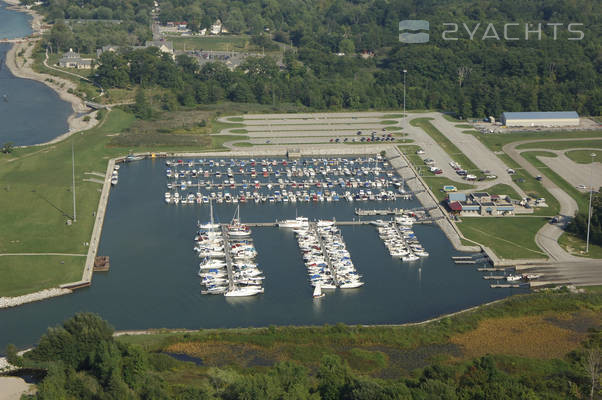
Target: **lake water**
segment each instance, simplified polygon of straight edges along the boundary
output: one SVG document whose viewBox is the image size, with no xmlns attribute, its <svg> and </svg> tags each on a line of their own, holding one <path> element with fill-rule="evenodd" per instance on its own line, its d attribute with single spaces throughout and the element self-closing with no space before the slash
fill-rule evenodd
<svg viewBox="0 0 602 400">
<path fill-rule="evenodd" d="M 200 205 L 166 205 L 163 200 L 166 182 L 164 161 L 160 160 L 145 160 L 123 165 L 119 172 L 119 184 L 111 191 L 99 252 L 112 258 L 110 273 L 95 273 L 92 286 L 61 297 L 0 311 L 0 349 L 10 342 L 22 347 L 33 344 L 48 327 L 55 325 L 79 311 L 95 311 L 120 330 L 155 328 L 217 328 L 277 325 L 316 325 L 341 322 L 352 324 L 396 324 L 427 319 L 526 291 L 522 289 L 491 289 L 474 266 L 456 266 L 450 260 L 451 255 L 458 255 L 437 225 L 416 225 L 413 230 L 431 256 L 414 263 L 404 263 L 389 256 L 375 228 L 369 225 L 340 227 L 357 271 L 362 274 L 365 286 L 359 289 L 332 291 L 323 298 L 314 301 L 305 268 L 293 232 L 271 227 L 254 227 L 252 236 L 258 252 L 257 262 L 265 275 L 264 294 L 250 298 L 229 298 L 200 294 L 200 279 L 197 275 L 199 260 L 192 249 L 197 220 L 206 221 L 209 216 L 209 207 Z M 398 200 L 394 202 L 348 202 L 308 204 L 244 204 L 240 206 L 242 220 L 252 222 L 271 221 L 295 217 L 296 213 L 311 218 L 336 218 L 341 221 L 356 218 L 353 208 L 418 207 L 417 201 Z M 236 210 L 232 203 L 214 206 L 218 220 L 229 221 Z"/>
<path fill-rule="evenodd" d="M 0 0 L 0 39 L 9 39 L 25 37 L 32 33 L 31 22 L 31 16 L 28 14 L 8 9 L 6 3 Z"/>
<path fill-rule="evenodd" d="M 12 44 L 0 43 L 0 144 L 12 142 L 16 145 L 29 145 L 47 142 L 68 131 L 67 119 L 72 112 L 72 108 L 70 104 L 61 100 L 56 92 L 40 82 L 14 77 L 5 64 L 5 57 Z M 0 1 L 0 38 L 14 38 L 23 37 L 31 34 L 30 15 L 6 9 L 6 4 Z"/>
</svg>

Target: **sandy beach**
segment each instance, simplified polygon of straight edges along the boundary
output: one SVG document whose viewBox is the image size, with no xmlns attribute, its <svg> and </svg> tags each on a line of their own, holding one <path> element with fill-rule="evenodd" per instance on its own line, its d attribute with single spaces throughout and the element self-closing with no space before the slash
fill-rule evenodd
<svg viewBox="0 0 602 400">
<path fill-rule="evenodd" d="M 75 133 L 89 129 L 95 126 L 98 122 L 95 112 L 88 114 L 90 117 L 89 121 L 84 121 L 85 115 L 80 115 L 90 111 L 81 98 L 69 92 L 77 89 L 76 83 L 67 79 L 51 75 L 35 72 L 32 67 L 33 61 L 32 53 L 38 39 L 33 37 L 31 38 L 24 38 L 22 42 L 15 43 L 11 49 L 7 52 L 5 63 L 13 75 L 19 78 L 35 80 L 43 83 L 55 91 L 63 101 L 70 103 L 73 109 L 73 113 L 68 119 L 69 131 L 62 134 L 50 141 L 39 145 L 55 143 L 64 139 Z M 34 32 L 33 36 L 39 33 L 43 17 L 34 11 L 18 5 L 19 0 L 1 0 L 11 5 L 10 8 L 20 11 L 28 13 L 32 15 L 32 27 Z"/>
<path fill-rule="evenodd" d="M 27 384 L 22 378 L 16 377 L 0 377 L 0 400 L 16 400 L 20 399 L 22 394 L 31 394 L 35 393 L 35 385 Z"/>
</svg>

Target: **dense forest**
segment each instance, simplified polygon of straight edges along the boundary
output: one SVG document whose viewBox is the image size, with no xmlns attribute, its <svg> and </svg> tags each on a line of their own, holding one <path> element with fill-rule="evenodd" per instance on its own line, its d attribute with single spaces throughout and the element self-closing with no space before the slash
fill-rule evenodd
<svg viewBox="0 0 602 400">
<path fill-rule="evenodd" d="M 595 194 L 592 199 L 592 211 L 590 229 L 590 242 L 598 245 L 602 245 L 602 195 L 598 194 Z M 574 233 L 585 240 L 587 236 L 588 222 L 588 215 L 584 213 L 578 213 L 570 222 L 567 228 L 568 231 Z"/>
<path fill-rule="evenodd" d="M 163 0 L 159 17 L 163 21 L 186 21 L 194 29 L 204 28 L 219 17 L 230 32 L 257 35 L 269 35 L 272 40 L 295 46 L 295 50 L 286 55 L 285 65 L 268 74 L 248 74 L 248 65 L 236 71 L 222 71 L 218 65 L 210 69 L 219 70 L 220 80 L 205 74 L 208 70 L 173 64 L 181 78 L 167 83 L 157 71 L 157 79 L 143 84 L 169 87 L 182 104 L 189 105 L 191 85 L 201 82 L 214 90 L 214 95 L 194 100 L 200 102 L 229 98 L 235 101 L 267 103 L 298 103 L 314 109 L 334 109 L 399 108 L 403 101 L 403 70 L 407 70 L 407 105 L 413 109 L 435 108 L 454 111 L 465 117 L 499 116 L 502 111 L 545 110 L 575 110 L 584 115 L 600 115 L 602 106 L 602 64 L 601 5 L 599 1 L 532 0 L 523 2 L 475 0 L 406 1 L 362 0 L 300 1 L 249 0 L 244 2 L 231 0 Z M 100 9 L 111 9 L 128 23 L 146 21 L 151 2 L 138 0 L 114 1 L 47 0 L 42 8 L 50 20 L 90 17 L 100 18 Z M 430 22 L 430 42 L 422 44 L 399 43 L 398 22 L 405 19 L 424 19 Z M 458 31 L 450 36 L 459 40 L 443 40 L 444 23 L 458 23 Z M 526 22 L 532 24 L 531 31 L 541 24 L 541 40 L 532 32 L 529 40 L 524 40 Z M 582 40 L 570 40 L 581 36 L 568 31 L 568 23 L 584 24 L 571 29 L 584 31 Z M 504 40 L 504 23 L 512 23 L 508 35 L 519 40 Z M 124 59 L 118 67 L 129 74 L 135 74 Z M 108 85 L 107 69 L 99 71 L 99 79 Z M 375 56 L 361 59 L 360 52 L 371 52 Z M 136 83 L 136 77 L 129 77 L 129 85 Z M 491 38 L 494 32 L 500 39 Z"/>
<path fill-rule="evenodd" d="M 415 372 L 412 377 L 392 379 L 380 379 L 354 373 L 344 360 L 333 354 L 324 354 L 315 371 L 290 360 L 259 368 L 239 370 L 229 368 L 204 367 L 202 375 L 191 374 L 186 383 L 175 383 L 169 379 L 173 372 L 187 364 L 161 352 L 148 352 L 137 346 L 115 340 L 112 327 L 95 314 L 82 313 L 76 315 L 58 327 L 50 328 L 40 340 L 37 347 L 23 356 L 17 356 L 15 347 L 9 345 L 7 357 L 14 365 L 46 371 L 35 398 L 56 400 L 61 399 L 154 399 L 197 399 L 329 399 L 385 400 L 390 399 L 551 399 L 583 398 L 582 393 L 589 393 L 588 376 L 580 365 L 582 353 L 574 353 L 569 361 L 558 360 L 554 363 L 538 365 L 538 360 L 520 363 L 530 370 L 515 369 L 511 374 L 499 368 L 494 357 L 488 356 L 457 364 L 449 363 L 435 364 Z"/>
</svg>

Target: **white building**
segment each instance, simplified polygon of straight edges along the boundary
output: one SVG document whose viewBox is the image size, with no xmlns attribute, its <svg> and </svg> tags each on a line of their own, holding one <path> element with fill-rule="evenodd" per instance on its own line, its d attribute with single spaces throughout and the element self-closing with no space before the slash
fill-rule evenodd
<svg viewBox="0 0 602 400">
<path fill-rule="evenodd" d="M 579 126 L 579 117 L 576 111 L 563 111 L 561 112 L 506 112 L 502 113 L 501 120 L 502 125 L 509 127 L 554 127 L 575 126 Z"/>
<path fill-rule="evenodd" d="M 71 49 L 69 49 L 69 52 L 63 54 L 62 58 L 59 61 L 59 66 L 64 68 L 87 69 L 92 69 L 92 58 L 81 58 L 79 53 L 75 52 Z"/>
</svg>

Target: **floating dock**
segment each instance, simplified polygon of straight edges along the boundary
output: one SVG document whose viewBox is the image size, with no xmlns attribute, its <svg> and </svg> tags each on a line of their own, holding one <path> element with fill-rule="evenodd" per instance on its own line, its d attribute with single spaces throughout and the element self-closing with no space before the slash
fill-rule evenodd
<svg viewBox="0 0 602 400">
<path fill-rule="evenodd" d="M 317 228 L 316 222 L 312 222 L 308 224 L 311 231 L 312 230 L 316 236 L 319 242 L 322 252 L 333 277 L 334 284 L 338 287 L 339 285 L 336 268 L 333 265 L 330 256 L 326 250 L 325 244 L 323 239 L 320 233 Z"/>
<path fill-rule="evenodd" d="M 221 229 L 223 237 L 225 254 L 225 258 L 228 278 L 228 291 L 230 291 L 234 288 L 232 263 L 233 265 L 231 250 L 230 240 L 228 234 L 227 228 L 225 224 L 221 224 Z"/>
</svg>

